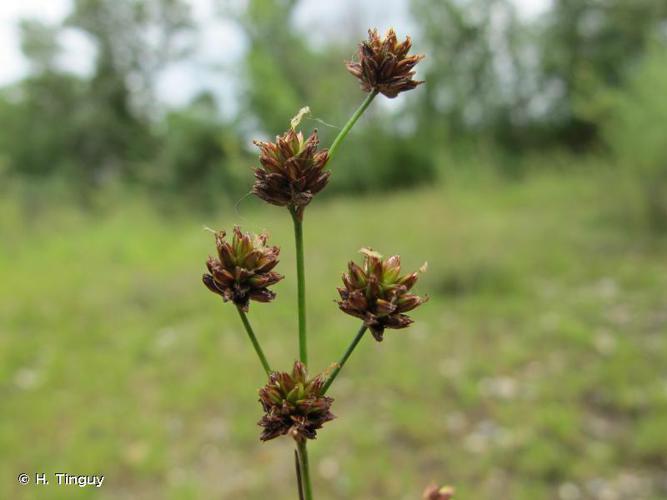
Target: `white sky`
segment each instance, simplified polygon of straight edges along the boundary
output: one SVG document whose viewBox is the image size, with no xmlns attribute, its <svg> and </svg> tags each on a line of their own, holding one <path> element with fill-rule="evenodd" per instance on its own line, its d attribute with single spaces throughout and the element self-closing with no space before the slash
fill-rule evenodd
<svg viewBox="0 0 667 500">
<path fill-rule="evenodd" d="M 16 23 L 20 19 L 25 17 L 36 18 L 51 22 L 59 21 L 66 15 L 68 0 L 24 0 L 18 1 L 6 0 L 0 2 L 0 85 L 20 77 L 26 70 L 25 62 L 20 53 Z"/>
<path fill-rule="evenodd" d="M 238 29 L 231 22 L 226 22 L 215 15 L 215 0 L 190 0 L 194 17 L 199 29 L 197 35 L 197 50 L 189 60 L 173 65 L 165 72 L 158 84 L 158 94 L 167 104 L 182 105 L 199 90 L 212 89 L 221 99 L 222 109 L 233 107 L 234 82 L 211 66 L 229 64 L 242 55 L 244 48 Z M 338 0 L 334 3 L 320 0 L 302 0 L 295 15 L 298 27 L 307 27 L 315 44 L 336 36 L 335 30 L 343 25 L 361 32 L 366 25 L 377 26 L 382 29 L 392 25 L 400 32 L 410 31 L 408 0 Z M 19 45 L 17 23 L 22 18 L 34 18 L 49 22 L 58 22 L 70 11 L 71 0 L 0 0 L 0 86 L 23 77 L 28 68 L 21 54 Z M 94 51 L 85 38 L 71 31 L 63 38 L 64 50 L 63 65 L 70 70 L 81 73 L 89 71 Z M 513 0 L 518 4 L 520 14 L 524 17 L 531 17 L 544 11 L 551 0 Z M 224 56 L 219 52 L 223 46 L 225 51 Z"/>
</svg>

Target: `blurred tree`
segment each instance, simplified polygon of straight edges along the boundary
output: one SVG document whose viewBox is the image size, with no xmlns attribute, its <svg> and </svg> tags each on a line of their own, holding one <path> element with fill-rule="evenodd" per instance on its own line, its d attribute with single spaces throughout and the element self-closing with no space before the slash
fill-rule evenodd
<svg viewBox="0 0 667 500">
<path fill-rule="evenodd" d="M 3 92 L 0 115 L 6 126 L 0 145 L 12 170 L 30 174 L 66 173 L 82 187 L 99 184 L 110 176 L 133 179 L 140 175 L 139 166 L 146 164 L 156 152 L 156 141 L 152 129 L 155 114 L 154 83 L 159 71 L 172 60 L 185 54 L 186 44 L 177 39 L 190 27 L 188 5 L 181 0 L 75 0 L 73 12 L 63 25 L 45 25 L 36 21 L 22 21 L 21 26 L 21 46 L 30 66 L 30 74 L 23 82 Z M 85 32 L 96 48 L 93 74 L 88 78 L 74 76 L 63 71 L 58 63 L 60 53 L 59 38 L 64 29 L 77 29 Z"/>
<path fill-rule="evenodd" d="M 426 78 L 429 82 L 421 96 L 419 111 L 421 129 L 441 137 L 459 139 L 463 136 L 488 137 L 508 150 L 524 151 L 528 148 L 547 145 L 558 146 L 564 145 L 579 150 L 589 148 L 597 142 L 599 127 L 604 118 L 596 97 L 603 88 L 620 85 L 632 72 L 650 40 L 667 20 L 667 3 L 662 0 L 639 0 L 631 2 L 624 0 L 555 0 L 546 14 L 538 19 L 519 21 L 514 3 L 510 0 L 412 0 L 413 13 L 428 46 L 429 60 Z"/>
<path fill-rule="evenodd" d="M 209 93 L 203 93 L 196 97 L 185 108 L 169 112 L 164 120 L 160 152 L 155 161 L 155 180 L 157 185 L 166 189 L 169 194 L 184 194 L 201 206 L 209 206 L 217 200 L 221 194 L 230 197 L 238 197 L 250 184 L 250 170 L 241 164 L 244 160 L 249 162 L 242 152 L 236 134 L 221 122 L 217 113 L 215 98 Z"/>
<path fill-rule="evenodd" d="M 92 173 L 97 179 L 101 175 L 121 173 L 125 178 L 135 178 L 139 172 L 138 165 L 151 159 L 155 146 L 150 127 L 150 121 L 155 104 L 154 87 L 156 76 L 168 63 L 187 54 L 188 47 L 180 36 L 192 27 L 187 4 L 182 0 L 75 0 L 73 11 L 66 22 L 67 26 L 82 30 L 92 39 L 97 51 L 95 66 L 84 104 L 80 109 L 81 131 L 79 147 L 82 163 L 92 169 Z"/>
<path fill-rule="evenodd" d="M 154 85 L 159 72 L 168 64 L 186 56 L 192 49 L 187 33 L 193 28 L 189 6 L 186 0 L 75 0 L 73 11 L 66 21 L 66 26 L 81 30 L 91 38 L 97 51 L 92 87 L 99 92 L 99 97 L 106 97 L 110 104 L 137 113 L 147 113 L 154 103 Z"/>
<path fill-rule="evenodd" d="M 540 30 L 540 51 L 542 90 L 551 96 L 548 116 L 560 142 L 579 149 L 587 147 L 597 140 L 602 118 L 596 97 L 606 87 L 618 87 L 632 74 L 651 40 L 662 29 L 667 21 L 667 3 L 663 0 L 609 0 L 601 1 L 579 0 L 555 0 Z"/>
<path fill-rule="evenodd" d="M 644 196 L 648 219 L 653 229 L 662 232 L 667 231 L 667 141 L 665 131 L 667 120 L 667 101 L 662 92 L 656 90 L 667 88 L 667 43 L 655 42 L 642 62 L 634 71 L 626 87 L 615 89 L 606 93 L 607 115 L 603 128 L 604 136 L 609 147 L 625 170 L 638 180 Z"/>
<path fill-rule="evenodd" d="M 0 120 L 3 124 L 3 132 L 0 136 L 0 149 L 5 157 L 9 171 L 30 175 L 45 175 L 57 172 L 75 174 L 77 159 L 73 151 L 76 141 L 72 118 L 79 106 L 84 95 L 85 83 L 75 76 L 63 73 L 56 63 L 61 50 L 58 41 L 59 28 L 34 21 L 24 21 L 20 24 L 21 46 L 29 62 L 30 74 L 24 81 L 3 90 L 0 96 Z"/>
<path fill-rule="evenodd" d="M 49 25 L 37 20 L 24 19 L 19 22 L 19 27 L 21 46 L 21 50 L 31 66 L 31 72 L 35 74 L 52 73 L 57 71 L 57 58 L 60 54 L 61 48 L 59 40 L 60 26 Z"/>
<path fill-rule="evenodd" d="M 357 98 L 361 102 L 362 97 L 353 81 L 349 79 L 344 69 L 343 60 L 353 52 L 354 37 L 341 46 L 333 42 L 320 51 L 314 50 L 304 35 L 294 28 L 292 21 L 298 0 L 249 0 L 243 8 L 233 8 L 228 6 L 225 12 L 232 15 L 243 29 L 249 43 L 245 61 L 244 101 L 245 111 L 259 120 L 262 130 L 272 135 L 281 133 L 288 127 L 290 118 L 303 106 L 310 106 L 315 116 L 322 117 L 330 123 L 343 123 Z"/>
<path fill-rule="evenodd" d="M 429 54 L 417 71 L 427 84 L 387 106 L 386 99 L 376 102 L 334 161 L 337 174 L 326 192 L 397 188 L 431 180 L 435 174 L 434 163 L 445 153 L 459 149 L 467 154 L 489 144 L 505 165 L 518 165 L 517 157 L 531 148 L 565 146 L 584 151 L 596 145 L 610 113 L 608 88 L 637 93 L 627 82 L 634 74 L 650 40 L 660 34 L 667 22 L 667 3 L 663 0 L 554 0 L 548 13 L 539 19 L 520 19 L 513 0 L 410 0 L 417 29 L 414 33 L 416 51 Z M 61 26 L 25 20 L 21 25 L 21 46 L 31 69 L 25 81 L 0 91 L 0 120 L 4 125 L 0 143 L 0 160 L 5 171 L 41 176 L 64 174 L 86 189 L 113 177 L 205 195 L 214 184 L 235 192 L 237 173 L 229 169 L 240 156 L 238 135 L 219 117 L 214 99 L 202 96 L 183 109 L 164 113 L 155 96 L 156 79 L 169 63 L 188 54 L 191 24 L 187 0 L 72 0 L 72 12 Z M 234 125 L 272 136 L 285 130 L 291 117 L 305 104 L 314 112 L 302 122 L 305 129 L 319 128 L 322 144 L 327 145 L 364 96 L 342 63 L 354 54 L 354 44 L 366 36 L 351 23 L 341 24 L 334 39 L 313 45 L 309 31 L 296 29 L 293 22 L 299 0 L 218 0 L 243 30 L 248 43 L 242 68 L 232 68 L 243 76 L 241 103 Z M 92 73 L 86 77 L 66 73 L 59 63 L 62 30 L 83 32 L 95 49 Z"/>
<path fill-rule="evenodd" d="M 289 29 L 292 12 L 296 4 L 296 0 L 250 0 L 246 9 L 236 16 L 248 37 L 249 45 L 245 66 L 247 74 L 245 93 L 246 105 L 270 133 L 280 133 L 286 128 L 289 118 L 308 101 L 309 93 L 307 74 L 308 62 L 313 57 L 303 39 L 293 30 Z"/>
<path fill-rule="evenodd" d="M 439 138 L 447 137 L 458 139 L 469 134 L 495 137 L 504 141 L 511 141 L 508 135 L 514 128 L 526 122 L 526 107 L 531 88 L 524 55 L 527 44 L 527 32 L 518 20 L 515 7 L 511 0 L 473 0 L 466 2 L 454 0 L 412 0 L 413 14 L 421 30 L 419 37 L 427 54 L 424 79 L 428 82 L 421 93 L 418 110 L 420 129 Z"/>
</svg>

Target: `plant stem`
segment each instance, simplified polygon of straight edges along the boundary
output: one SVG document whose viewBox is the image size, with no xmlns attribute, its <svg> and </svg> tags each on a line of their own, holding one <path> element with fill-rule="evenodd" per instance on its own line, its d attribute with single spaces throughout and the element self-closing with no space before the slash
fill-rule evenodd
<svg viewBox="0 0 667 500">
<path fill-rule="evenodd" d="M 362 325 L 358 332 L 349 346 L 343 355 L 336 368 L 335 368 L 325 384 L 322 390 L 322 394 L 325 394 L 333 382 L 356 347 L 363 337 L 367 329 L 366 325 Z"/>
<path fill-rule="evenodd" d="M 300 465 L 300 470 L 302 478 L 302 485 L 304 490 L 305 496 L 304 495 L 305 500 L 313 500 L 312 486 L 310 477 L 309 464 L 307 449 L 307 445 L 305 441 L 298 441 L 297 443 L 298 453 Z"/>
<path fill-rule="evenodd" d="M 299 454 L 297 450 L 294 451 L 295 461 L 295 465 L 299 500 L 305 500 L 302 477 L 301 474 L 301 470 L 299 458 Z"/>
<path fill-rule="evenodd" d="M 298 298 L 299 346 L 300 361 L 307 366 L 308 362 L 307 347 L 307 341 L 305 283 L 304 254 L 303 241 L 303 223 L 295 209 L 290 209 L 294 225 L 297 272 Z M 312 500 L 313 498 L 306 441 L 297 441 L 297 447 L 298 451 L 297 478 L 299 490 L 299 496 L 305 500 Z M 333 142 L 328 152 L 330 160 L 339 145 L 368 107 L 377 94 L 377 91 L 372 91 L 366 98 L 345 125 Z M 366 330 L 365 325 L 358 333 L 324 387 L 323 394 L 327 390 L 343 366 L 362 337 Z"/>
<path fill-rule="evenodd" d="M 347 135 L 356 122 L 365 111 L 376 96 L 379 93 L 375 90 L 368 94 L 368 95 L 359 107 L 354 113 L 334 140 L 328 151 L 329 161 L 333 156 L 338 146 Z"/>
<path fill-rule="evenodd" d="M 294 226 L 296 253 L 297 276 L 298 288 L 298 312 L 299 334 L 299 350 L 300 360 L 306 367 L 308 362 L 307 347 L 306 310 L 305 281 L 304 260 L 303 237 L 303 223 L 294 210 L 291 210 Z"/>
<path fill-rule="evenodd" d="M 270 375 L 271 369 L 260 345 L 252 328 L 245 312 L 239 307 L 237 307 L 240 317 L 244 325 L 246 331 L 249 337 L 267 375 Z"/>
</svg>

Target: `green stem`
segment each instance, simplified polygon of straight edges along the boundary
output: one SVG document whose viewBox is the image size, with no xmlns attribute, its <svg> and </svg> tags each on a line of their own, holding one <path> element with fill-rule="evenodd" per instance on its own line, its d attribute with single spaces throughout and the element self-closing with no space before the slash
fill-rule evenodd
<svg viewBox="0 0 667 500">
<path fill-rule="evenodd" d="M 322 394 L 325 394 L 337 376 L 356 347 L 363 337 L 367 329 L 366 325 L 362 325 L 358 332 L 340 360 L 337 367 L 335 368 L 325 384 L 322 390 Z"/>
<path fill-rule="evenodd" d="M 306 310 L 305 281 L 304 259 L 303 238 L 303 222 L 298 216 L 295 210 L 291 210 L 294 226 L 296 253 L 297 276 L 298 288 L 298 312 L 299 334 L 299 353 L 301 362 L 307 366 L 308 361 L 307 348 Z"/>
<path fill-rule="evenodd" d="M 305 277 L 303 239 L 303 223 L 295 209 L 290 209 L 294 225 L 297 270 L 298 300 L 299 344 L 299 353 L 301 362 L 307 366 L 308 361 L 307 350 L 307 337 L 305 291 Z M 313 496 L 306 441 L 297 442 L 298 453 L 297 480 L 300 486 L 299 493 L 306 500 L 312 500 Z M 345 125 L 333 142 L 328 152 L 330 160 L 341 142 L 348 134 L 354 125 L 366 110 L 378 92 L 373 90 L 366 98 Z M 345 353 L 338 366 L 334 371 L 324 387 L 323 394 L 327 390 L 361 339 L 366 330 L 365 325 L 359 332 Z"/>
<path fill-rule="evenodd" d="M 252 328 L 245 312 L 239 307 L 237 307 L 240 317 L 244 325 L 246 331 L 249 337 L 267 375 L 270 375 L 271 369 L 260 345 Z"/>
<path fill-rule="evenodd" d="M 346 136 L 357 121 L 365 111 L 376 96 L 379 93 L 375 90 L 368 94 L 368 95 L 359 107 L 354 113 L 334 140 L 328 151 L 329 161 L 333 158 L 335 152 L 339 145 Z"/>
<path fill-rule="evenodd" d="M 313 500 L 312 486 L 310 476 L 309 463 L 307 450 L 307 446 L 305 441 L 298 441 L 297 443 L 298 453 L 300 465 L 300 470 L 302 478 L 302 483 L 305 496 L 304 495 L 305 500 Z"/>
<path fill-rule="evenodd" d="M 297 485 L 299 500 L 305 500 L 305 498 L 301 473 L 301 468 L 299 458 L 299 454 L 297 450 L 294 451 L 295 461 L 295 467 L 296 471 Z"/>
</svg>

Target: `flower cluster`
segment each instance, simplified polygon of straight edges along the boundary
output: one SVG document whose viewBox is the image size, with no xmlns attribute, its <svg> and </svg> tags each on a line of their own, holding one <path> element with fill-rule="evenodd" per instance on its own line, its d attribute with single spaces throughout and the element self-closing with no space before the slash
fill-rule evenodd
<svg viewBox="0 0 667 500">
<path fill-rule="evenodd" d="M 396 34 L 393 29 L 389 29 L 382 39 L 379 35 L 377 29 L 368 31 L 369 36 L 368 40 L 361 43 L 358 50 L 357 61 L 350 61 L 346 63 L 347 70 L 360 81 L 362 89 L 366 92 L 377 91 L 389 98 L 394 98 L 401 92 L 413 89 L 424 82 L 412 79 L 415 73 L 412 68 L 426 56 L 420 55 L 407 55 L 411 47 L 411 40 L 408 36 L 403 42 L 399 43 Z"/>
<path fill-rule="evenodd" d="M 361 252 L 364 256 L 364 261 L 362 267 L 350 260 L 348 267 L 348 272 L 343 274 L 344 288 L 338 288 L 341 299 L 338 303 L 341 310 L 351 315 L 362 319 L 377 341 L 382 341 L 385 328 L 401 329 L 408 326 L 414 321 L 405 314 L 427 301 L 428 297 L 420 297 L 409 292 L 419 278 L 417 272 L 401 276 L 400 272 L 401 268 L 399 256 L 392 256 L 385 260 L 380 254 L 364 247 Z M 420 271 L 425 270 L 425 264 Z"/>
<path fill-rule="evenodd" d="M 268 287 L 282 280 L 283 276 L 271 270 L 278 264 L 279 247 L 266 245 L 268 235 L 264 234 L 255 235 L 241 232 L 240 228 L 236 226 L 233 231 L 233 237 L 231 242 L 225 241 L 226 231 L 216 231 L 215 236 L 218 258 L 209 257 L 207 261 L 207 267 L 210 274 L 204 274 L 202 278 L 203 282 L 209 290 L 221 296 L 225 302 L 231 301 L 244 311 L 248 311 L 250 299 L 260 302 L 269 302 L 275 298 L 275 293 L 269 290 Z"/>
<path fill-rule="evenodd" d="M 260 198 L 269 203 L 280 206 L 287 206 L 296 213 L 297 217 L 301 219 L 305 208 L 316 194 L 320 192 L 328 183 L 330 172 L 323 169 L 328 161 L 328 153 L 326 149 L 318 150 L 319 141 L 316 129 L 305 141 L 302 133 L 290 128 L 287 132 L 277 137 L 275 143 L 258 141 L 253 142 L 260 150 L 260 166 L 254 170 L 255 182 L 251 191 Z"/>
<path fill-rule="evenodd" d="M 306 439 L 315 439 L 317 430 L 321 428 L 323 424 L 335 418 L 330 411 L 333 399 L 322 394 L 322 390 L 326 381 L 326 376 L 322 374 L 308 380 L 306 368 L 301 362 L 297 361 L 294 365 L 291 374 L 286 372 L 273 372 L 269 377 L 268 384 L 259 390 L 260 402 L 265 413 L 259 423 L 263 430 L 261 437 L 261 441 L 267 441 L 279 436 L 288 434 L 298 441 L 302 441 Z"/>
<path fill-rule="evenodd" d="M 454 498 L 454 490 L 452 487 L 448 486 L 439 487 L 435 484 L 430 484 L 424 491 L 422 496 L 423 500 L 450 500 Z"/>
</svg>

